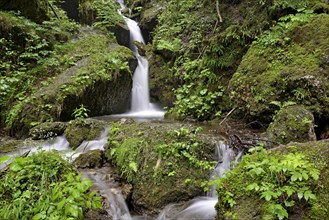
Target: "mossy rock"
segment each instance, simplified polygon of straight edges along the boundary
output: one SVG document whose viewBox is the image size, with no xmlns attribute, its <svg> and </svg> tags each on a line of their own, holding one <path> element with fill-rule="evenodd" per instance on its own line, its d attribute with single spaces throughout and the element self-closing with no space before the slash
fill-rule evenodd
<svg viewBox="0 0 329 220">
<path fill-rule="evenodd" d="M 130 50 L 115 43 L 113 43 L 114 39 L 106 36 L 100 32 L 90 28 L 84 28 L 76 40 L 66 43 L 60 48 L 60 52 L 64 58 L 69 59 L 64 62 L 74 62 L 74 65 L 67 66 L 66 64 L 60 67 L 61 72 L 57 75 L 46 80 L 27 98 L 21 101 L 16 102 L 7 115 L 7 127 L 11 135 L 18 137 L 26 135 L 33 124 L 42 122 L 53 121 L 67 121 L 73 119 L 72 112 L 82 104 L 88 109 L 88 116 L 95 116 L 122 113 L 129 109 L 132 85 L 132 73 L 136 64 L 136 59 Z M 46 60 L 44 66 L 38 66 L 34 70 L 53 71 L 45 65 L 48 65 Z"/>
<path fill-rule="evenodd" d="M 156 215 L 166 204 L 186 201 L 204 193 L 200 182 L 208 180 L 211 170 L 202 166 L 198 166 L 193 162 L 200 161 L 204 162 L 214 160 L 214 155 L 216 138 L 213 139 L 201 133 L 195 134 L 197 128 L 193 126 L 189 125 L 161 123 L 131 123 L 127 124 L 118 123 L 110 125 L 110 137 L 105 152 L 105 157 L 112 163 L 116 165 L 124 178 L 133 186 L 132 201 L 129 201 L 133 206 L 134 211 L 150 215 Z M 190 155 L 190 160 L 186 157 L 182 155 L 179 149 L 175 158 L 171 152 L 171 146 L 176 144 L 177 149 L 184 146 L 183 142 L 192 147 L 186 152 L 186 156 Z M 168 155 L 164 155 L 168 152 Z"/>
<path fill-rule="evenodd" d="M 270 124 L 267 130 L 268 136 L 269 134 L 269 139 L 279 144 L 286 144 L 292 141 L 296 142 L 300 142 L 315 141 L 316 137 L 314 129 L 314 119 L 313 114 L 302 106 L 289 106 L 284 108 L 279 111 L 275 117 L 274 121 Z"/>
<path fill-rule="evenodd" d="M 34 140 L 46 139 L 52 137 L 58 136 L 63 134 L 66 128 L 66 124 L 62 122 L 46 122 L 32 128 L 29 132 L 29 136 Z"/>
<path fill-rule="evenodd" d="M 256 119 L 265 122 L 270 122 L 277 106 L 271 104 L 273 101 L 282 103 L 293 102 L 304 105 L 307 109 L 311 110 L 317 119 L 322 118 L 327 118 L 329 115 L 328 100 L 329 91 L 328 66 L 326 59 L 329 54 L 329 40 L 328 36 L 329 28 L 328 24 L 329 20 L 329 14 L 310 15 L 304 14 L 292 15 L 269 31 L 264 33 L 251 47 L 243 59 L 237 71 L 233 76 L 229 84 L 229 90 L 232 100 L 238 108 L 252 120 Z"/>
<path fill-rule="evenodd" d="M 9 0 L 1 0 L 0 3 L 0 9 L 3 10 L 10 10 L 18 12 L 18 11 L 24 16 L 38 23 L 40 23 L 45 20 L 49 20 L 48 10 L 48 6 L 47 1 L 39 0 L 32 0 L 28 1 L 22 0 L 17 0 L 13 1 Z"/>
<path fill-rule="evenodd" d="M 106 122 L 94 119 L 75 119 L 77 120 L 70 121 L 64 133 L 67 140 L 70 144 L 71 149 L 76 149 L 84 140 L 87 141 L 98 139 L 100 137 L 101 133 L 105 129 L 107 125 Z"/>
<path fill-rule="evenodd" d="M 21 140 L 6 140 L 8 141 L 1 142 L 0 145 L 0 153 L 8 153 L 16 151 L 16 150 L 24 145 L 24 142 Z"/>
<path fill-rule="evenodd" d="M 329 215 L 329 208 L 328 204 L 329 200 L 329 152 L 329 142 L 325 141 L 311 141 L 313 142 L 299 143 L 291 143 L 288 145 L 281 145 L 280 147 L 272 149 L 269 154 L 273 156 L 277 156 L 287 155 L 290 153 L 301 153 L 305 155 L 305 159 L 314 164 L 314 167 L 320 171 L 319 179 L 308 182 L 308 183 L 316 197 L 316 199 L 307 204 L 307 202 L 301 200 L 297 201 L 295 206 L 287 209 L 288 211 L 289 219 L 296 220 L 305 219 L 315 219 L 313 220 L 327 219 Z M 246 174 L 247 170 L 245 166 L 247 161 L 250 162 L 259 162 L 259 155 L 251 155 L 248 159 L 244 158 L 233 171 L 231 171 L 232 174 L 225 180 L 224 185 L 226 192 L 232 193 L 235 203 L 231 209 L 228 205 L 224 205 L 223 201 L 225 201 L 225 192 L 219 192 L 219 201 L 216 206 L 217 214 L 216 220 L 226 220 L 225 213 L 235 214 L 236 219 L 260 220 L 258 219 L 277 219 L 273 216 L 269 216 L 264 210 L 266 209 L 266 202 L 264 198 L 262 199 L 253 192 L 248 191 L 245 189 L 249 184 L 254 183 L 262 184 L 256 179 L 250 179 Z"/>
<path fill-rule="evenodd" d="M 85 153 L 79 155 L 74 161 L 74 165 L 78 168 L 101 168 L 103 165 L 103 151 L 99 150 L 92 150 Z"/>
</svg>

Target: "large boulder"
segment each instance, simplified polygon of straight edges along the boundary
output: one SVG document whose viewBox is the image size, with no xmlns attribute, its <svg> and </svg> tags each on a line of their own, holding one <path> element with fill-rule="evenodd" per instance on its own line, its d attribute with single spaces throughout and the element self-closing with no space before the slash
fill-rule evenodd
<svg viewBox="0 0 329 220">
<path fill-rule="evenodd" d="M 213 139 L 198 132 L 198 128 L 188 125 L 184 126 L 180 124 L 136 123 L 115 123 L 110 128 L 110 138 L 105 152 L 105 156 L 112 164 L 116 165 L 122 176 L 129 183 L 133 186 L 132 198 L 128 202 L 132 204 L 134 211 L 150 215 L 156 215 L 166 204 L 189 200 L 203 193 L 202 181 L 208 180 L 212 167 L 210 161 L 214 160 L 214 155 L 216 138 Z"/>
<path fill-rule="evenodd" d="M 64 134 L 72 149 L 76 149 L 83 141 L 88 141 L 97 139 L 101 136 L 101 132 L 104 131 L 107 125 L 104 121 L 102 121 L 94 119 L 78 119 L 69 122 Z"/>
<path fill-rule="evenodd" d="M 31 127 L 36 123 L 51 121 L 67 121 L 73 119 L 72 113 L 82 104 L 88 109 L 88 116 L 95 116 L 122 113 L 129 109 L 132 85 L 132 73 L 136 64 L 136 59 L 132 52 L 127 48 L 114 44 L 112 39 L 96 31 L 86 30 L 77 39 L 72 42 L 67 43 L 68 50 L 64 51 L 63 57 L 67 57 L 71 62 L 76 61 L 70 67 L 64 66 L 62 72 L 56 76 L 49 79 L 45 82 L 28 98 L 17 103 L 12 109 L 7 120 L 7 127 L 12 135 L 19 137 L 26 135 Z M 47 60 L 43 66 L 37 68 L 46 71 L 51 71 L 51 67 L 47 67 Z"/>
<path fill-rule="evenodd" d="M 284 108 L 279 111 L 275 117 L 274 121 L 270 124 L 267 130 L 268 136 L 269 134 L 269 139 L 277 143 L 282 144 L 286 144 L 292 141 L 296 142 L 300 142 L 315 141 L 316 139 L 316 135 L 314 129 L 314 119 L 313 114 L 302 106 L 289 106 Z"/>
<path fill-rule="evenodd" d="M 66 128 L 66 124 L 62 122 L 46 122 L 32 128 L 29 132 L 29 136 L 34 140 L 45 139 L 49 139 L 47 138 L 58 136 L 63 134 Z"/>
<path fill-rule="evenodd" d="M 276 109 L 274 105 L 270 105 L 273 101 L 282 103 L 293 102 L 304 105 L 307 108 L 315 115 L 316 119 L 325 119 L 329 117 L 328 99 L 329 93 L 329 81 L 327 56 L 329 56 L 329 40 L 328 36 L 329 28 L 328 24 L 329 20 L 329 14 L 312 15 L 297 14 L 291 16 L 263 34 L 256 42 L 254 42 L 243 59 L 237 71 L 233 76 L 229 83 L 229 90 L 233 103 L 247 116 L 252 120 L 257 120 L 265 122 L 271 122 L 274 113 Z"/>
</svg>

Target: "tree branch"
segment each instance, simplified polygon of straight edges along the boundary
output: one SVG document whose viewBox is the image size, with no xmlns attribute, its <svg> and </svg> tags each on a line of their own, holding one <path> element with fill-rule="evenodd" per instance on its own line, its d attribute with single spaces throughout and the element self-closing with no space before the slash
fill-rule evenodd
<svg viewBox="0 0 329 220">
<path fill-rule="evenodd" d="M 219 10 L 219 0 L 216 0 L 216 8 L 217 14 L 219 18 L 219 22 L 221 22 L 222 24 L 223 20 Z"/>
</svg>

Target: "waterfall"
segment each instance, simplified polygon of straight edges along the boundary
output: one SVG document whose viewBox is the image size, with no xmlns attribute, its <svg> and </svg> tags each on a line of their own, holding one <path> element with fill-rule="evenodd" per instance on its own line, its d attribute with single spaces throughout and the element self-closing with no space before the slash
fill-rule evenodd
<svg viewBox="0 0 329 220">
<path fill-rule="evenodd" d="M 162 119 L 164 115 L 164 111 L 159 107 L 155 104 L 150 102 L 149 85 L 149 64 L 147 59 L 139 54 L 136 46 L 134 43 L 135 41 L 145 44 L 144 40 L 137 22 L 122 15 L 121 11 L 117 11 L 124 19 L 130 32 L 130 48 L 134 53 L 138 61 L 138 64 L 135 70 L 133 77 L 133 84 L 131 100 L 131 106 L 130 111 L 124 114 L 112 115 L 112 117 L 122 117 L 145 118 L 149 118 Z M 121 7 L 121 10 L 125 8 L 124 1 L 122 0 L 117 0 Z"/>
</svg>

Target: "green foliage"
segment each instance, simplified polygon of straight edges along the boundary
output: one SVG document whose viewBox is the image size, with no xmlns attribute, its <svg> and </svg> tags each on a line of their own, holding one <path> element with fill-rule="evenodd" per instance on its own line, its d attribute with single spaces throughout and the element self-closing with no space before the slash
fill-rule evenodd
<svg viewBox="0 0 329 220">
<path fill-rule="evenodd" d="M 217 76 L 207 69 L 200 68 L 200 60 L 176 60 L 177 65 L 175 68 L 175 76 L 183 79 L 184 83 L 181 87 L 177 88 L 174 92 L 176 99 L 174 103 L 175 107 L 171 110 L 174 111 L 181 117 L 191 117 L 196 118 L 199 120 L 207 120 L 214 115 L 219 117 L 221 112 L 218 104 L 223 94 L 223 88 L 220 86 L 213 88 L 209 87 L 217 80 Z"/>
<path fill-rule="evenodd" d="M 227 211 L 231 212 L 232 208 L 236 203 L 234 199 L 235 197 L 243 195 L 257 195 L 259 199 L 261 199 L 263 204 L 262 208 L 264 216 L 271 216 L 280 219 L 288 218 L 288 213 L 289 209 L 297 204 L 309 203 L 317 199 L 313 192 L 311 183 L 315 180 L 318 180 L 319 176 L 319 170 L 314 167 L 314 164 L 305 159 L 305 155 L 298 153 L 290 153 L 286 155 L 270 155 L 263 149 L 259 150 L 259 147 L 252 156 L 244 156 L 242 164 L 238 166 L 243 166 L 242 173 L 238 173 L 244 181 L 243 186 L 239 186 L 239 189 L 228 189 L 226 184 L 226 179 L 230 178 L 235 175 L 235 170 L 227 174 L 225 177 L 218 180 L 218 185 L 219 202 L 222 207 L 226 207 Z"/>
<path fill-rule="evenodd" d="M 49 152 L 41 152 L 25 158 L 18 158 L 10 165 L 10 169 L 2 175 L 0 185 L 0 219 L 31 219 L 35 220 L 44 219 L 82 219 L 84 213 L 89 209 L 101 208 L 100 197 L 96 197 L 94 193 L 87 192 L 92 184 L 89 179 L 82 179 L 68 162 L 62 159 L 57 153 Z"/>
<path fill-rule="evenodd" d="M 84 119 L 88 117 L 88 112 L 91 110 L 88 110 L 82 103 L 79 107 L 79 108 L 74 109 L 74 110 L 72 114 L 72 117 L 73 115 L 74 119 L 79 119 L 77 120 L 81 122 L 80 123 L 84 124 L 85 123 Z"/>
<path fill-rule="evenodd" d="M 110 153 L 110 157 L 114 159 L 115 159 L 117 165 L 120 169 L 121 171 L 121 175 L 123 175 L 129 182 L 133 182 L 134 180 L 135 175 L 138 170 L 137 158 L 139 150 L 147 145 L 147 143 L 138 139 L 139 138 L 132 138 L 120 145 L 118 140 L 119 136 L 120 129 L 114 126 L 110 128 L 110 132 L 108 142 L 109 143 L 111 148 Z"/>
<path fill-rule="evenodd" d="M 214 169 L 214 164 L 211 162 L 200 160 L 195 154 L 195 150 L 199 148 L 201 144 L 197 141 L 196 134 L 201 131 L 201 128 L 197 128 L 195 131 L 191 131 L 187 128 L 183 127 L 178 130 L 175 130 L 167 135 L 173 136 L 174 140 L 170 143 L 160 144 L 155 146 L 155 148 L 161 158 L 166 159 L 164 160 L 170 159 L 170 163 L 167 163 L 167 168 L 166 172 L 168 176 L 174 176 L 180 165 L 179 161 L 183 160 L 187 160 L 190 165 L 198 169 L 201 169 L 207 171 Z"/>
<path fill-rule="evenodd" d="M 125 23 L 122 17 L 118 14 L 119 6 L 114 0 L 108 0 L 104 1 L 98 0 L 94 0 L 91 7 L 95 9 L 97 13 L 97 21 L 92 25 L 102 30 L 107 30 L 109 27 L 113 27 L 119 24 L 124 25 Z"/>
</svg>

